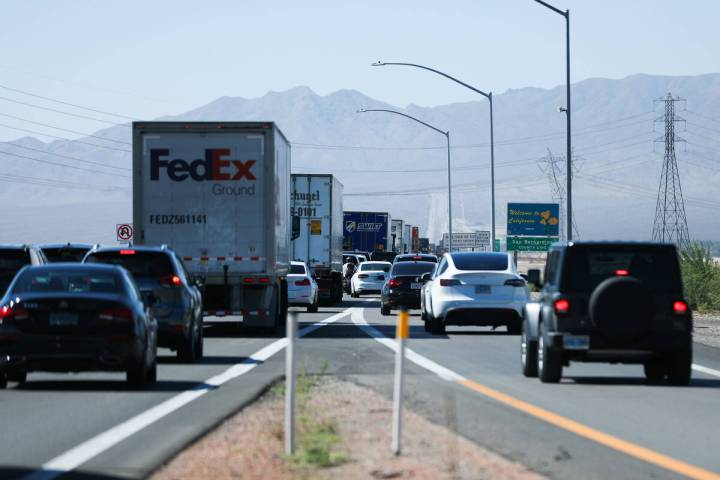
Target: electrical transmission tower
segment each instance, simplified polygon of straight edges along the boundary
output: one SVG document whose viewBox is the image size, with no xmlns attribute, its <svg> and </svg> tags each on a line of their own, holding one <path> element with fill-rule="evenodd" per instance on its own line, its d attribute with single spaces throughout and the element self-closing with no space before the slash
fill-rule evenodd
<svg viewBox="0 0 720 480">
<path fill-rule="evenodd" d="M 561 224 L 559 231 L 561 241 L 565 240 L 567 229 L 562 224 L 566 222 L 566 184 L 565 175 L 566 170 L 565 163 L 565 156 L 554 156 L 552 152 L 548 147 L 548 155 L 542 158 L 538 161 L 538 165 L 541 171 L 547 175 L 552 191 L 553 200 L 559 203 Z M 579 238 L 579 234 L 575 220 L 575 216 L 573 211 L 572 220 L 573 238 Z M 574 160 L 572 166 L 574 175 L 578 163 Z M 574 154 L 572 159 L 575 160 Z"/>
<path fill-rule="evenodd" d="M 675 143 L 686 141 L 675 134 L 675 123 L 685 120 L 675 115 L 675 103 L 685 101 L 668 93 L 666 97 L 659 98 L 654 102 L 664 102 L 665 110 L 664 115 L 654 121 L 659 122 L 664 122 L 664 135 L 655 141 L 664 143 L 664 158 L 658 193 L 652 238 L 656 241 L 675 243 L 680 249 L 689 246 L 689 235 L 680 180 L 675 152 Z"/>
</svg>

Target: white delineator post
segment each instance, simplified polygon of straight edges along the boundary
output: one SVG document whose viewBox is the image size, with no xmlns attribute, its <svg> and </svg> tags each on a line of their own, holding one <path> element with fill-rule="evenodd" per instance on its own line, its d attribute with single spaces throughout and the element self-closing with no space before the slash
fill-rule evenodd
<svg viewBox="0 0 720 480">
<path fill-rule="evenodd" d="M 400 455 L 401 451 L 402 402 L 403 394 L 403 372 L 405 340 L 409 335 L 409 312 L 404 308 L 398 314 L 396 333 L 397 348 L 396 353 L 394 387 L 393 410 L 392 437 L 392 450 L 395 455 Z"/>
<path fill-rule="evenodd" d="M 295 441 L 295 357 L 295 341 L 297 337 L 297 313 L 292 313 L 287 315 L 287 321 L 286 334 L 287 338 L 286 357 L 286 375 L 285 416 L 285 453 L 289 456 L 294 453 Z"/>
</svg>

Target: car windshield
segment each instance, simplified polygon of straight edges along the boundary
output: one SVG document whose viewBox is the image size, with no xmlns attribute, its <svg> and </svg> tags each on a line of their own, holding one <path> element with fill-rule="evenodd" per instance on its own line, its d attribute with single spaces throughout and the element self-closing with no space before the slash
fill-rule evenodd
<svg viewBox="0 0 720 480">
<path fill-rule="evenodd" d="M 30 263 L 29 254 L 23 250 L 19 249 L 4 249 L 0 251 L 0 295 L 2 295 L 8 287 L 19 270 L 24 266 Z"/>
<path fill-rule="evenodd" d="M 304 265 L 292 264 L 291 263 L 289 273 L 292 274 L 298 274 L 302 275 L 306 273 Z"/>
<path fill-rule="evenodd" d="M 671 248 L 658 248 L 641 250 L 635 249 L 599 249 L 594 246 L 585 248 L 579 247 L 568 250 L 563 285 L 564 291 L 585 292 L 591 292 L 603 281 L 609 278 L 617 276 L 630 276 L 642 281 L 645 286 L 652 290 L 659 291 L 673 291 L 679 290 L 678 280 L 680 276 L 676 254 Z"/>
<path fill-rule="evenodd" d="M 365 262 L 360 265 L 360 271 L 378 271 L 389 272 L 391 265 L 387 263 L 373 262 Z"/>
<path fill-rule="evenodd" d="M 13 294 L 42 292 L 47 293 L 122 293 L 121 280 L 117 273 L 108 271 L 97 271 L 93 269 L 54 269 L 29 269 L 20 274 L 12 290 Z"/>
<path fill-rule="evenodd" d="M 452 260 L 455 266 L 458 270 L 475 271 L 502 271 L 508 269 L 508 256 L 503 253 L 492 253 L 469 252 L 465 253 L 455 253 L 451 254 Z"/>
<path fill-rule="evenodd" d="M 61 262 L 81 262 L 89 250 L 88 248 L 66 247 L 61 247 L 59 248 L 43 248 L 42 251 L 45 255 L 48 261 L 52 263 Z"/>
<path fill-rule="evenodd" d="M 127 250 L 96 252 L 89 255 L 86 262 L 91 263 L 103 263 L 119 265 L 127 269 L 135 278 L 151 278 L 162 277 L 175 274 L 171 261 L 165 253 L 160 252 Z"/>
<path fill-rule="evenodd" d="M 416 276 L 431 272 L 435 269 L 436 265 L 429 262 L 403 262 L 394 265 L 391 272 L 391 276 Z"/>
</svg>

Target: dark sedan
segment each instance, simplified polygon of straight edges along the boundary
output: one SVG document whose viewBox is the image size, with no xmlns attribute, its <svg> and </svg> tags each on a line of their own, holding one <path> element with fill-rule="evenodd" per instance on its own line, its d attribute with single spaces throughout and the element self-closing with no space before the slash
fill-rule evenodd
<svg viewBox="0 0 720 480">
<path fill-rule="evenodd" d="M 437 256 L 431 254 L 415 253 L 411 253 L 407 254 L 402 254 L 398 255 L 394 258 L 393 263 L 408 262 L 427 262 L 438 263 L 438 260 Z"/>
<path fill-rule="evenodd" d="M 56 263 L 75 262 L 80 263 L 93 246 L 89 244 L 69 243 L 70 242 L 62 244 L 48 244 L 40 245 L 39 247 L 47 259 L 49 263 Z"/>
<path fill-rule="evenodd" d="M 0 302 L 0 387 L 6 387 L 8 380 L 24 384 L 30 371 L 68 372 L 83 371 L 125 371 L 128 384 L 134 388 L 143 388 L 148 384 L 156 381 L 157 323 L 150 313 L 149 304 L 153 302 L 152 294 L 143 298 L 129 273 L 118 266 L 60 263 L 49 265 L 25 267 L 18 273 Z"/>
<path fill-rule="evenodd" d="M 381 291 L 381 315 L 389 315 L 392 309 L 403 307 L 408 308 L 419 308 L 420 304 L 420 293 L 422 286 L 421 276 L 434 270 L 437 264 L 432 262 L 422 261 L 403 261 L 393 264 L 390 274 Z"/>
</svg>

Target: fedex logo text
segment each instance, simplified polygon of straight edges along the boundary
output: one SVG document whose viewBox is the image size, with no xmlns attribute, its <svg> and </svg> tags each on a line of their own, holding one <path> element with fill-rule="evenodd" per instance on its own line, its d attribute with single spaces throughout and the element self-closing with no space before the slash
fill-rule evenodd
<svg viewBox="0 0 720 480">
<path fill-rule="evenodd" d="M 223 159 L 231 154 L 229 149 L 220 148 L 216 149 L 205 149 L 205 159 L 196 159 L 190 162 L 180 158 L 168 160 L 169 149 L 150 149 L 150 181 L 159 181 L 161 170 L 165 170 L 169 179 L 176 182 L 185 181 L 189 177 L 196 181 L 236 181 L 244 179 L 251 180 L 257 180 L 251 169 L 257 160 L 248 160 L 244 162 L 240 160 Z"/>
</svg>

